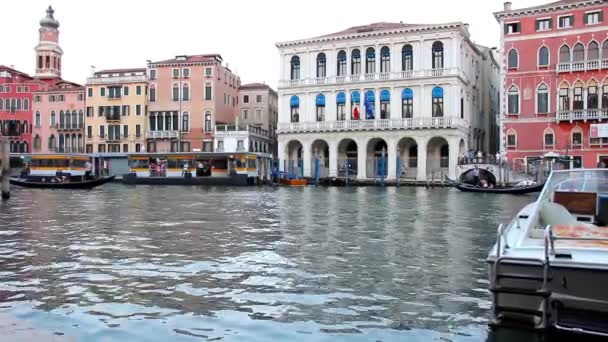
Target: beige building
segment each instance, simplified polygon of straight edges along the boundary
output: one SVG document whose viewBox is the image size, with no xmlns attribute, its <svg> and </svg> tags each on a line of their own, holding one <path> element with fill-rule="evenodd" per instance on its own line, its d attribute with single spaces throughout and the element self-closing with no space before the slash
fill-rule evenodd
<svg viewBox="0 0 608 342">
<path fill-rule="evenodd" d="M 145 151 L 145 142 L 147 107 L 147 98 L 148 86 L 145 68 L 133 68 L 131 69 L 122 69 L 106 70 L 95 72 L 92 77 L 87 79 L 86 90 L 86 126 L 85 130 L 86 144 L 86 153 L 118 153 L 141 152 Z"/>
<path fill-rule="evenodd" d="M 276 129 L 278 117 L 278 97 L 277 92 L 267 85 L 259 83 L 243 84 L 239 89 L 240 112 L 238 121 L 240 125 L 260 126 L 267 135 L 270 142 L 268 152 L 276 156 Z"/>
</svg>

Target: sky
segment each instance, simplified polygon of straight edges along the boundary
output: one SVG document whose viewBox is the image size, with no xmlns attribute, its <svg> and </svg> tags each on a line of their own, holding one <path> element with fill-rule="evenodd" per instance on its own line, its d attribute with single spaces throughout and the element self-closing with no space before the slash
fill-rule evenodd
<svg viewBox="0 0 608 342">
<path fill-rule="evenodd" d="M 219 1 L 199 0 L 174 0 L 170 1 L 148 0 L 104 0 L 100 1 L 48 0 L 33 0 L 11 1 L 1 0 L 0 5 L 0 30 L 1 34 L 0 63 L 30 74 L 34 73 L 35 54 L 34 48 L 38 41 L 39 21 L 46 15 L 45 11 L 50 3 L 55 10 L 55 17 L 60 23 L 60 44 L 64 52 L 62 63 L 64 79 L 83 84 L 91 73 L 91 65 L 98 70 L 114 68 L 146 67 L 146 60 L 161 60 L 180 55 L 220 53 L 230 69 L 241 77 L 242 83 L 263 82 L 276 88 L 279 72 L 277 42 L 307 38 L 340 31 L 350 27 L 377 22 L 438 23 L 461 21 L 470 24 L 471 37 L 477 43 L 490 47 L 499 46 L 499 26 L 492 13 L 503 9 L 503 0 L 435 0 L 431 1 L 411 0 L 307 0 L 303 1 L 283 0 L 223 0 Z M 514 9 L 546 3 L 552 0 L 512 0 Z"/>
</svg>

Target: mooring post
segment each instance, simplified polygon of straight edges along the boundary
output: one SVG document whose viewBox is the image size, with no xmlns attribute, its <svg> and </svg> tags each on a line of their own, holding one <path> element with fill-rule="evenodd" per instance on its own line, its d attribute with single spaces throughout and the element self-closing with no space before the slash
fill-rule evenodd
<svg viewBox="0 0 608 342">
<path fill-rule="evenodd" d="M 381 181 L 381 186 L 384 187 L 385 183 L 385 172 L 386 166 L 385 168 L 386 160 L 386 150 L 383 146 L 383 148 L 381 152 L 380 171 Z"/>
<path fill-rule="evenodd" d="M 348 159 L 346 159 L 345 164 L 345 185 L 348 186 L 349 180 L 349 163 Z"/>
<path fill-rule="evenodd" d="M 401 157 L 399 145 L 398 147 L 397 145 L 397 151 L 396 170 L 396 187 L 399 187 L 400 183 L 401 167 L 401 160 L 400 155 Z"/>
<path fill-rule="evenodd" d="M 10 171 L 9 142 L 7 137 L 0 137 L 0 162 L 2 166 L 0 170 L 1 188 L 1 194 L 2 200 L 8 200 L 10 197 L 10 184 L 9 179 Z"/>
<path fill-rule="evenodd" d="M 314 164 L 315 182 L 315 186 L 317 186 L 319 185 L 320 173 L 320 160 L 318 156 L 319 155 L 316 155 L 314 160 Z"/>
</svg>

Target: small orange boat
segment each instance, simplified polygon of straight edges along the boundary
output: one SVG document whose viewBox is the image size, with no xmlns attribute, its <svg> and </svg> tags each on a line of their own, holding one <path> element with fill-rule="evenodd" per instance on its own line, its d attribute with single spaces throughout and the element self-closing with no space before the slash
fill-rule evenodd
<svg viewBox="0 0 608 342">
<path fill-rule="evenodd" d="M 306 186 L 308 184 L 307 183 L 306 179 L 291 179 L 282 178 L 279 182 L 280 185 L 296 187 Z"/>
</svg>

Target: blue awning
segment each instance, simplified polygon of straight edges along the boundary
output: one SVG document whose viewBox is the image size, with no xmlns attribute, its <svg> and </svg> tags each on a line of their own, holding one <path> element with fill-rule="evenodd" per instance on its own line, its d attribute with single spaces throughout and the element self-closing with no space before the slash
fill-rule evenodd
<svg viewBox="0 0 608 342">
<path fill-rule="evenodd" d="M 325 106 L 325 96 L 322 94 L 318 94 L 316 98 L 316 105 L 319 106 Z"/>
<path fill-rule="evenodd" d="M 351 103 L 360 103 L 360 93 L 357 91 L 355 91 L 351 93 Z"/>
<path fill-rule="evenodd" d="M 344 92 L 341 92 L 337 94 L 336 101 L 337 104 L 345 104 L 346 102 L 346 96 Z"/>
<path fill-rule="evenodd" d="M 409 100 L 413 99 L 413 91 L 409 88 L 405 88 L 402 93 L 402 99 L 405 100 Z"/>
<path fill-rule="evenodd" d="M 385 89 L 381 91 L 380 96 L 380 101 L 385 102 L 390 102 L 390 91 Z"/>
<path fill-rule="evenodd" d="M 375 53 L 374 49 L 368 49 L 366 52 L 366 56 L 369 58 L 373 58 L 375 57 Z"/>
<path fill-rule="evenodd" d="M 290 101 L 290 105 L 292 108 L 297 107 L 299 107 L 299 100 L 298 96 L 295 96 L 295 95 L 291 97 Z"/>
<path fill-rule="evenodd" d="M 375 100 L 375 96 L 374 91 L 370 90 L 365 93 L 365 101 L 368 102 L 374 102 Z"/>
<path fill-rule="evenodd" d="M 440 87 L 434 87 L 432 91 L 432 97 L 435 98 L 442 98 L 443 96 L 443 89 Z"/>
<path fill-rule="evenodd" d="M 387 47 L 383 47 L 381 50 L 381 54 L 383 57 L 390 56 L 390 49 Z"/>
<path fill-rule="evenodd" d="M 347 57 L 346 59 L 346 53 L 344 53 L 343 51 L 339 53 L 338 56 L 338 61 L 346 61 Z"/>
</svg>

